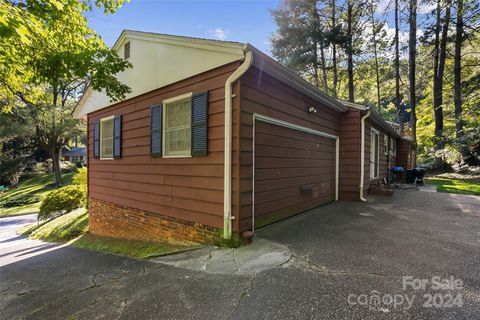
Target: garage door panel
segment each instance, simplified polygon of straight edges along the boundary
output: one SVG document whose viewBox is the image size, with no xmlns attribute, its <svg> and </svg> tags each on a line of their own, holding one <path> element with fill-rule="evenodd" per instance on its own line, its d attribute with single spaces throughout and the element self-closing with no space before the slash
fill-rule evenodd
<svg viewBox="0 0 480 320">
<path fill-rule="evenodd" d="M 314 184 L 322 180 L 322 175 L 308 175 L 308 176 L 288 178 L 282 179 L 276 179 L 274 184 L 270 180 L 256 181 L 255 189 L 257 193 L 276 190 L 294 186 L 297 187 L 310 184 Z"/>
<path fill-rule="evenodd" d="M 300 199 L 303 201 L 308 200 L 319 199 L 322 195 L 329 194 L 329 191 L 332 187 L 331 182 L 326 182 L 322 183 L 305 183 L 301 185 L 261 192 L 257 192 L 257 196 L 256 204 L 262 204 L 270 202 L 284 199 L 289 198 Z M 309 190 L 305 190 L 306 187 Z"/>
<path fill-rule="evenodd" d="M 330 152 L 326 152 L 314 150 L 307 150 L 299 149 L 287 148 L 283 146 L 264 146 L 255 152 L 258 157 L 266 157 L 287 158 L 291 158 L 293 153 L 297 158 L 312 159 L 331 159 L 334 154 Z"/>
<path fill-rule="evenodd" d="M 318 136 L 306 133 L 302 131 L 296 130 L 289 128 L 269 123 L 257 121 L 255 130 L 258 135 L 264 134 L 278 136 L 279 138 L 286 137 L 293 140 L 297 140 L 325 144 L 323 143 L 330 144 L 333 140 L 332 139 L 318 140 Z"/>
<path fill-rule="evenodd" d="M 255 229 L 289 217 L 313 208 L 319 206 L 319 200 L 323 203 L 327 203 L 333 200 L 328 200 L 328 198 L 323 199 L 316 199 L 308 201 L 305 201 L 295 206 L 286 207 L 278 209 L 272 212 L 267 205 L 269 204 L 261 205 L 259 209 L 260 215 L 255 217 Z M 263 212 L 268 212 L 265 214 L 261 213 Z M 255 212 L 257 212 L 257 207 Z"/>
<path fill-rule="evenodd" d="M 287 168 L 261 169 L 255 170 L 255 177 L 256 181 L 278 179 L 287 178 L 302 177 L 310 175 L 330 175 L 331 171 L 336 169 L 334 165 L 329 167 L 318 167 L 310 168 L 312 167 L 294 168 Z"/>
<path fill-rule="evenodd" d="M 269 135 L 265 134 L 256 134 L 255 141 L 256 145 L 269 146 L 274 146 L 293 149 L 296 150 L 315 150 L 320 151 L 325 150 L 325 146 L 333 146 L 335 143 L 329 143 L 328 138 L 323 138 L 328 140 L 326 141 L 321 140 L 317 142 L 308 141 L 306 140 L 292 139 L 291 137 L 279 136 L 273 134 Z"/>
<path fill-rule="evenodd" d="M 335 200 L 336 141 L 333 139 L 269 123 L 258 121 L 255 124 L 255 223 L 257 227 L 301 212 L 310 208 Z"/>
<path fill-rule="evenodd" d="M 276 168 L 316 168 L 335 167 L 335 163 L 330 159 L 319 159 L 297 158 L 283 158 L 263 157 L 259 157 L 255 164 L 257 169 L 267 169 L 273 166 Z M 305 167 L 306 164 L 309 167 Z"/>
<path fill-rule="evenodd" d="M 259 218 L 265 215 L 268 215 L 272 213 L 283 209 L 301 207 L 303 203 L 308 202 L 314 202 L 318 203 L 319 201 L 326 202 L 333 201 L 326 195 L 322 195 L 318 197 L 314 198 L 307 195 L 301 196 L 303 197 L 294 196 L 266 203 L 256 205 L 255 210 L 256 218 Z"/>
</svg>

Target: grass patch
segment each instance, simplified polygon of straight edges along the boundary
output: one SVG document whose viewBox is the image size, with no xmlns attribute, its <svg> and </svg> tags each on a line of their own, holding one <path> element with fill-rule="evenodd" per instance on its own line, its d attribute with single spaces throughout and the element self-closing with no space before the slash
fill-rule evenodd
<svg viewBox="0 0 480 320">
<path fill-rule="evenodd" d="M 146 258 L 151 255 L 164 254 L 184 249 L 186 247 L 181 247 L 155 243 L 111 238 L 96 236 L 88 233 L 72 242 L 72 245 L 78 247 L 97 251 L 114 253 L 139 258 Z"/>
<path fill-rule="evenodd" d="M 440 192 L 460 194 L 475 195 L 480 195 L 480 183 L 462 180 L 457 179 L 437 178 L 427 178 L 426 180 L 427 184 L 435 185 L 437 187 L 437 191 Z"/>
<path fill-rule="evenodd" d="M 124 255 L 139 258 L 146 258 L 151 255 L 164 254 L 181 250 L 187 249 L 188 247 L 138 241 L 118 239 L 113 238 L 96 236 L 88 233 L 88 213 L 85 208 L 76 210 L 61 216 L 53 220 L 40 224 L 39 226 L 35 223 L 27 226 L 17 231 L 18 234 L 27 236 L 31 239 L 37 239 L 54 242 L 70 242 L 70 245 L 81 248 Z"/>
<path fill-rule="evenodd" d="M 35 223 L 25 227 L 17 232 L 22 235 L 29 235 L 29 239 L 38 239 L 55 242 L 65 242 L 78 237 L 88 231 L 88 214 L 85 209 L 78 209 L 52 220 L 38 225 Z"/>
<path fill-rule="evenodd" d="M 54 180 L 53 174 L 40 174 L 18 184 L 17 188 L 10 189 L 2 194 L 0 202 L 14 197 L 27 196 L 37 196 L 39 201 L 21 206 L 8 208 L 0 208 L 0 216 L 4 216 L 38 212 L 42 200 L 53 190 L 50 185 L 53 184 Z M 76 172 L 70 172 L 62 175 L 63 179 L 63 184 L 67 185 L 71 184 L 72 178 Z"/>
</svg>

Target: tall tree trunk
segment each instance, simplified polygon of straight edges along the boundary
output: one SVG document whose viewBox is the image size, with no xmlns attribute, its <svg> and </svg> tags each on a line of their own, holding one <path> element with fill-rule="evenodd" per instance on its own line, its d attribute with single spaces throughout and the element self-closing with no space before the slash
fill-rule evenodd
<svg viewBox="0 0 480 320">
<path fill-rule="evenodd" d="M 348 38 L 347 51 L 347 63 L 348 83 L 348 87 L 349 101 L 354 103 L 354 89 L 353 66 L 353 41 L 352 26 L 353 20 L 352 22 L 353 16 L 353 0 L 348 0 L 347 7 L 347 34 Z"/>
<path fill-rule="evenodd" d="M 409 17 L 409 87 L 409 93 L 411 109 L 410 120 L 410 125 L 412 133 L 412 140 L 416 143 L 416 81 L 415 77 L 416 67 L 416 47 L 417 25 L 417 0 L 410 0 Z M 415 159 L 412 159 L 414 162 L 415 164 Z"/>
<path fill-rule="evenodd" d="M 374 15 L 374 9 L 373 0 L 371 3 L 371 10 L 372 30 L 373 40 L 374 56 L 375 64 L 376 78 L 377 100 L 377 105 L 379 114 L 381 115 L 381 99 L 380 88 L 379 73 L 378 56 L 377 51 L 376 30 Z"/>
<path fill-rule="evenodd" d="M 61 151 L 54 147 L 49 150 L 51 155 L 52 161 L 52 171 L 55 179 L 54 184 L 56 186 L 61 186 L 62 184 L 62 180 L 60 162 L 60 152 Z"/>
<path fill-rule="evenodd" d="M 456 25 L 455 49 L 454 56 L 454 94 L 455 116 L 455 120 L 456 138 L 459 142 L 464 136 L 463 128 L 462 107 L 461 84 L 461 52 L 463 41 L 463 0 L 457 0 Z M 462 154 L 462 156 L 466 156 L 466 148 L 462 145 L 460 149 Z"/>
<path fill-rule="evenodd" d="M 336 47 L 335 43 L 332 43 L 332 59 L 333 79 L 333 95 L 336 99 L 337 95 L 338 74 L 337 72 L 337 58 Z M 336 1 L 332 0 L 332 29 L 336 27 Z"/>
<path fill-rule="evenodd" d="M 317 0 L 311 0 L 311 4 L 312 16 L 314 20 L 314 42 L 315 50 L 314 54 L 315 64 L 315 75 L 317 83 L 316 82 L 317 87 L 320 87 L 320 77 L 318 73 L 319 64 L 318 63 L 318 55 L 317 50 L 320 49 L 320 66 L 322 69 L 322 87 L 325 92 L 328 93 L 328 89 L 327 80 L 325 60 L 324 49 L 324 44 L 323 33 L 321 29 L 321 22 L 317 6 Z"/>
<path fill-rule="evenodd" d="M 400 66 L 399 59 L 400 61 L 399 54 L 399 5 L 398 0 L 395 0 L 395 15 L 395 57 L 395 104 L 397 112 L 397 120 L 399 124 L 400 131 L 400 135 L 403 136 L 404 134 L 403 116 L 401 104 L 400 91 Z"/>
<path fill-rule="evenodd" d="M 320 55 L 322 71 L 322 79 L 324 91 L 326 93 L 328 93 L 328 81 L 325 58 L 325 43 L 323 37 L 323 32 L 321 36 L 322 38 L 320 42 Z"/>
<path fill-rule="evenodd" d="M 442 28 L 440 28 L 441 12 L 440 0 L 437 3 L 437 18 L 435 30 L 435 42 L 434 65 L 435 70 L 434 74 L 433 89 L 433 102 L 435 122 L 435 135 L 434 139 L 435 155 L 435 166 L 439 167 L 443 165 L 443 157 L 440 153 L 444 148 L 443 125 L 444 120 L 443 111 L 443 79 L 446 55 L 446 48 L 450 16 L 451 0 L 446 0 L 445 5 L 445 16 L 443 20 L 444 22 Z M 440 29 L 442 29 L 441 38 L 440 37 Z"/>
<path fill-rule="evenodd" d="M 320 86 L 319 76 L 318 71 L 319 68 L 318 63 L 318 56 L 316 50 L 314 50 L 313 57 L 312 65 L 313 71 L 314 83 L 317 88 L 321 87 Z M 316 49 L 318 46 L 316 42 L 316 40 L 313 45 Z"/>
</svg>

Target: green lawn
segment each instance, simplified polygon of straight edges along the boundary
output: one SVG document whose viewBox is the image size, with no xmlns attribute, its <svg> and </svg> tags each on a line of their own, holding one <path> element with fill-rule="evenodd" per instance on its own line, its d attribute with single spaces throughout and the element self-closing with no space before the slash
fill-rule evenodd
<svg viewBox="0 0 480 320">
<path fill-rule="evenodd" d="M 1 201 L 18 196 L 38 196 L 39 200 L 33 203 L 21 206 L 8 208 L 4 208 L 0 206 L 0 216 L 13 215 L 27 213 L 38 212 L 41 202 L 49 192 L 53 190 L 49 185 L 53 183 L 54 179 L 52 174 L 39 174 L 36 176 L 26 180 L 18 184 L 17 188 L 11 189 L 3 193 L 1 196 Z M 63 181 L 64 185 L 70 184 L 73 176 L 77 172 L 71 172 L 69 173 L 63 174 Z"/>
<path fill-rule="evenodd" d="M 433 185 L 437 185 L 437 191 L 440 192 L 461 194 L 480 195 L 480 183 L 467 181 L 463 180 L 442 178 L 427 178 L 426 180 L 427 184 Z"/>
<path fill-rule="evenodd" d="M 71 240 L 82 235 L 88 231 L 88 214 L 84 208 L 80 208 L 50 221 L 45 222 L 39 225 L 35 223 L 21 229 L 16 233 L 23 235 L 28 235 L 30 239 L 38 239 L 55 242 L 63 242 Z"/>
<path fill-rule="evenodd" d="M 71 245 L 92 250 L 125 255 L 140 258 L 146 258 L 152 255 L 159 255 L 180 250 L 184 250 L 186 247 L 168 245 L 159 243 L 152 243 L 148 242 L 117 239 L 92 235 L 88 233 L 88 212 L 84 208 L 78 209 L 47 222 L 43 223 L 39 226 L 35 223 L 25 227 L 17 231 L 18 234 L 27 236 L 31 239 L 37 239 L 55 242 L 67 242 Z"/>
<path fill-rule="evenodd" d="M 97 236 L 87 233 L 70 243 L 74 246 L 97 251 L 107 252 L 139 258 L 147 258 L 153 255 L 160 255 L 185 249 L 185 247 L 174 246 L 163 244 L 129 240 L 117 239 Z"/>
</svg>

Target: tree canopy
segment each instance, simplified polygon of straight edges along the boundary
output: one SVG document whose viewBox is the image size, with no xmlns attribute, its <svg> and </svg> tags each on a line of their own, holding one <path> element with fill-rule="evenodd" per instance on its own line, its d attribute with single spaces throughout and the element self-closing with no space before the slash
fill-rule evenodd
<svg viewBox="0 0 480 320">
<path fill-rule="evenodd" d="M 117 80 L 116 74 L 130 67 L 130 63 L 119 57 L 115 50 L 106 46 L 99 35 L 88 26 L 85 14 L 95 7 L 102 8 L 105 14 L 111 14 L 123 5 L 124 0 L 97 0 L 93 1 L 65 0 L 36 0 L 14 1 L 0 0 L 0 108 L 4 113 L 21 114 L 31 119 L 39 142 L 50 154 L 57 184 L 61 185 L 61 177 L 59 159 L 61 150 L 79 129 L 80 122 L 72 118 L 71 113 L 78 99 L 88 86 L 97 91 L 104 91 L 113 102 L 124 98 L 131 88 Z M 25 108 L 27 112 L 14 112 L 19 108 Z"/>
<path fill-rule="evenodd" d="M 46 0 L 12 1 L 0 0 L 0 73 L 2 105 L 3 110 L 9 110 L 19 99 L 23 102 L 37 104 L 46 90 L 56 90 L 66 84 L 89 84 L 94 90 L 105 91 L 112 100 L 122 99 L 130 89 L 116 79 L 115 74 L 129 67 L 128 62 L 120 58 L 115 51 L 106 46 L 99 35 L 88 27 L 84 12 L 91 10 L 93 5 L 103 7 L 105 13 L 112 13 L 123 4 L 123 0 L 102 0 L 91 1 L 65 0 Z M 46 101 L 41 103 L 52 103 Z"/>
<path fill-rule="evenodd" d="M 275 58 L 324 91 L 343 100 L 352 100 L 379 110 L 385 120 L 410 123 L 409 134 L 414 129 L 412 138 L 417 141 L 421 162 L 448 157 L 451 161 L 462 160 L 480 163 L 479 127 L 480 121 L 480 3 L 474 0 L 400 0 L 381 3 L 377 0 L 284 0 L 272 14 L 278 27 L 272 36 L 272 53 Z M 396 53 L 395 34 L 399 34 L 398 55 L 398 69 L 395 61 Z M 398 27 L 392 16 L 398 11 Z M 383 9 L 380 4 L 388 4 Z M 398 89 L 398 108 L 396 103 Z"/>
</svg>

